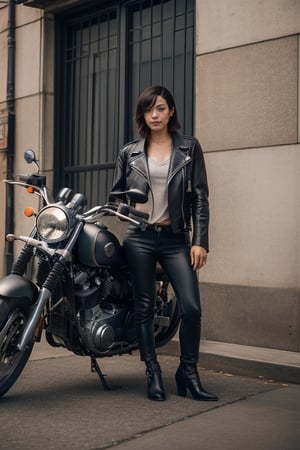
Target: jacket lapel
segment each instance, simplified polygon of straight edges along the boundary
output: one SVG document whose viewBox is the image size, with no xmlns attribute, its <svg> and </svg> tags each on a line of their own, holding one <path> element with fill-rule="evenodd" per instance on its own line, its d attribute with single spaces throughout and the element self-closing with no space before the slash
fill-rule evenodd
<svg viewBox="0 0 300 450">
<path fill-rule="evenodd" d="M 173 150 L 171 159 L 170 164 L 168 180 L 169 182 L 173 177 L 180 169 L 191 161 L 191 158 L 189 154 L 189 148 L 186 144 L 183 137 L 176 133 L 173 138 Z"/>
<path fill-rule="evenodd" d="M 145 152 L 145 139 L 143 139 L 139 141 L 133 147 L 130 152 L 129 161 L 129 165 L 133 168 L 135 168 L 140 172 L 147 178 L 149 178 L 148 175 L 148 171 Z"/>
<path fill-rule="evenodd" d="M 191 161 L 191 158 L 189 154 L 189 148 L 185 141 L 183 137 L 176 132 L 173 137 L 173 150 L 171 158 L 169 170 L 168 181 L 170 181 L 173 177 L 180 169 Z M 141 173 L 149 180 L 148 170 L 145 151 L 145 138 L 135 143 L 132 148 L 130 152 L 129 161 L 129 165 L 137 169 Z"/>
</svg>

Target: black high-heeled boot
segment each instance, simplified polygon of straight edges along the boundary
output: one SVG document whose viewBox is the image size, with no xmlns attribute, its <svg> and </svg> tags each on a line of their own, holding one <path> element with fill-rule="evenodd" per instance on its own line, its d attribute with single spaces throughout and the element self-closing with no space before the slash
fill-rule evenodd
<svg viewBox="0 0 300 450">
<path fill-rule="evenodd" d="M 215 395 L 206 391 L 202 386 L 200 380 L 196 364 L 185 364 L 181 363 L 178 368 L 176 372 L 175 378 L 177 386 L 177 391 L 178 395 L 186 397 L 187 395 L 187 389 L 189 390 L 192 396 L 195 400 L 210 401 L 217 401 L 218 397 Z"/>
<path fill-rule="evenodd" d="M 155 401 L 164 401 L 166 398 L 166 396 L 163 384 L 160 365 L 156 359 L 152 359 L 145 362 L 146 366 L 147 384 L 148 394 L 148 398 Z"/>
</svg>

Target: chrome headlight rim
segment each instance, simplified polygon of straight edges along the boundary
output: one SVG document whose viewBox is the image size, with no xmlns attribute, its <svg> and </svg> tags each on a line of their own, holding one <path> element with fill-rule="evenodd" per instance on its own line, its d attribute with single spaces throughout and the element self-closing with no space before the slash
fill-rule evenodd
<svg viewBox="0 0 300 450">
<path fill-rule="evenodd" d="M 36 218 L 36 229 L 39 236 L 42 240 L 49 244 L 55 244 L 64 241 L 68 236 L 70 232 L 70 218 L 67 210 L 59 205 L 48 205 L 39 212 Z"/>
</svg>

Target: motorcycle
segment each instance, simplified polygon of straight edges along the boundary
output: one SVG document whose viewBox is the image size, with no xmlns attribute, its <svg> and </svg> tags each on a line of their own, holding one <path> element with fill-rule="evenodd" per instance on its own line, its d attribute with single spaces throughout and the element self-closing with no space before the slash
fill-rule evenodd
<svg viewBox="0 0 300 450">
<path fill-rule="evenodd" d="M 8 241 L 20 240 L 24 244 L 10 271 L 0 282 L 0 398 L 12 387 L 20 375 L 29 358 L 35 343 L 40 342 L 43 335 L 50 346 L 63 347 L 75 354 L 90 357 L 92 372 L 97 372 L 104 389 L 111 389 L 103 374 L 97 359 L 115 355 L 130 354 L 138 348 L 134 317 L 134 306 L 131 283 L 122 245 L 116 235 L 110 231 L 100 218 L 106 216 L 114 216 L 124 221 L 130 222 L 143 229 L 147 228 L 147 214 L 136 211 L 132 204 L 145 201 L 144 194 L 137 190 L 119 192 L 120 196 L 127 196 L 129 204 L 118 200 L 84 211 L 87 204 L 86 196 L 63 187 L 55 199 L 46 184 L 46 176 L 41 174 L 35 154 L 32 150 L 25 150 L 24 157 L 27 163 L 34 163 L 38 170 L 30 175 L 19 175 L 13 180 L 3 180 L 8 183 L 24 187 L 27 191 L 38 195 L 42 203 L 41 209 L 36 213 L 30 208 L 27 216 L 35 216 L 35 224 L 29 236 L 6 235 Z M 156 273 L 157 292 L 154 325 L 156 346 L 161 347 L 170 341 L 177 331 L 180 319 L 179 308 L 167 276 L 158 265 Z"/>
</svg>

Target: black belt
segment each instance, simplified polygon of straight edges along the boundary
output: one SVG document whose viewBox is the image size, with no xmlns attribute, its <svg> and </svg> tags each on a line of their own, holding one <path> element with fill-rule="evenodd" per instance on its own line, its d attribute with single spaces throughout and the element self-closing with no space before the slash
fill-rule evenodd
<svg viewBox="0 0 300 450">
<path fill-rule="evenodd" d="M 172 226 L 170 224 L 166 225 L 160 224 L 149 224 L 147 227 L 148 230 L 156 231 L 159 232 L 164 231 L 171 232 L 172 230 Z"/>
</svg>

